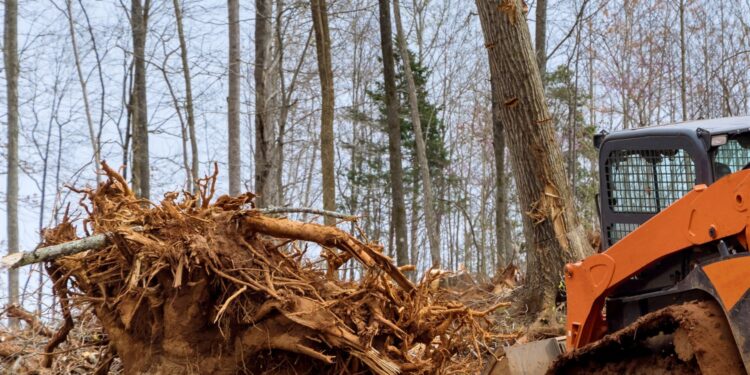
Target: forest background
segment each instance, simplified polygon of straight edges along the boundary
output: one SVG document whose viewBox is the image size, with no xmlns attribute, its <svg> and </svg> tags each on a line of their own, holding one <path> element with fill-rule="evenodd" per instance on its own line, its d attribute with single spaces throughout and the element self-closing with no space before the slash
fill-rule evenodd
<svg viewBox="0 0 750 375">
<path fill-rule="evenodd" d="M 98 159 L 123 169 L 140 194 L 157 202 L 166 191 L 194 189 L 193 179 L 212 173 L 214 164 L 219 165 L 219 193 L 250 191 L 261 193 L 261 206 L 325 208 L 360 216 L 358 224 L 368 239 L 384 244 L 386 253 L 402 264 L 416 264 L 416 279 L 432 266 L 488 277 L 512 261 L 523 269 L 527 259 L 517 191 L 506 147 L 495 135 L 487 50 L 475 4 L 465 0 L 402 0 L 400 17 L 391 16 L 402 152 L 405 252 L 397 255 L 397 237 L 393 222 L 391 165 L 378 0 L 301 1 L 258 0 L 254 2 L 189 0 L 168 2 L 59 0 L 17 3 L 17 69 L 4 63 L 0 86 L 8 87 L 17 72 L 18 194 L 14 216 L 8 185 L 1 185 L 0 248 L 34 249 L 42 228 L 57 223 L 67 209 L 75 216 L 79 197 L 65 186 L 96 185 Z M 527 17 L 559 145 L 581 223 L 590 231 L 596 231 L 597 156 L 591 140 L 594 133 L 694 119 L 748 114 L 750 74 L 750 1 L 529 0 Z M 18 291 L 22 305 L 37 313 L 50 309 L 50 284 L 37 266 L 21 270 L 16 288 L 0 276 L 0 299 L 8 298 L 9 288 Z M 397 18 L 401 21 L 413 75 L 430 185 L 426 190 L 420 167 L 408 82 L 397 33 Z M 0 94 L 0 180 L 8 179 L 14 116 L 8 109 L 13 101 L 4 89 Z M 333 89 L 333 112 L 326 115 L 322 87 Z M 357 278 L 361 271 L 354 263 L 342 267 L 341 278 Z M 8 62 L 8 19 L 6 11 L 3 46 Z M 313 19 L 325 14 L 327 33 L 317 34 L 321 19 Z M 429 210 L 425 210 L 426 191 L 432 191 Z M 293 218 L 311 220 L 310 214 L 296 214 Z M 15 223 L 18 245 L 11 233 Z M 144 156 L 144 133 L 149 144 Z M 435 231 L 428 231 L 431 215 Z"/>
</svg>

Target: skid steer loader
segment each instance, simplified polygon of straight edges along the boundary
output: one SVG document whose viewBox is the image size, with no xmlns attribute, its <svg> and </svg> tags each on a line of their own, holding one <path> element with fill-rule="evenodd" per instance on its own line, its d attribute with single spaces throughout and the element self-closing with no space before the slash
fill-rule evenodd
<svg viewBox="0 0 750 375">
<path fill-rule="evenodd" d="M 507 369 L 511 374 L 664 373 L 744 374 L 750 370 L 750 116 L 696 121 L 598 134 L 593 140 L 599 151 L 600 182 L 598 200 L 601 230 L 601 250 L 596 254 L 564 268 L 567 296 L 566 337 L 506 348 Z"/>
</svg>

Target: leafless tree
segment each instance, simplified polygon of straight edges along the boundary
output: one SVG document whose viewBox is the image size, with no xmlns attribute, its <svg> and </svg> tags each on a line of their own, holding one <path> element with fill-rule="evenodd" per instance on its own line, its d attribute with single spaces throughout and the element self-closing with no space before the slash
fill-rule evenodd
<svg viewBox="0 0 750 375">
<path fill-rule="evenodd" d="M 385 97 L 388 128 L 389 158 L 392 210 L 392 219 L 391 226 L 395 236 L 396 258 L 399 265 L 409 264 L 410 259 L 407 240 L 403 174 L 402 163 L 401 138 L 401 128 L 399 116 L 399 103 L 396 90 L 390 10 L 389 0 L 379 0 L 379 18 Z M 416 262 L 416 253 L 411 258 L 411 262 Z"/>
<path fill-rule="evenodd" d="M 323 200 L 324 210 L 335 211 L 336 207 L 335 191 L 334 150 L 334 136 L 333 127 L 335 102 L 334 95 L 334 87 L 331 57 L 330 38 L 328 24 L 327 6 L 325 0 L 311 0 L 311 7 L 318 62 L 318 70 L 320 79 L 322 108 L 321 115 L 321 130 L 320 134 L 321 146 L 321 165 Z M 326 225 L 335 225 L 336 219 L 326 215 L 325 220 Z"/>
<path fill-rule="evenodd" d="M 8 133 L 7 162 L 8 169 L 7 174 L 7 241 L 9 254 L 19 251 L 18 205 L 19 183 L 18 179 L 19 163 L 18 147 L 19 129 L 18 89 L 19 69 L 17 24 L 18 20 L 18 4 L 16 0 L 9 0 L 5 2 L 4 17 L 4 59 L 6 83 L 7 107 L 7 129 Z M 16 305 L 19 300 L 19 276 L 17 270 L 9 270 L 8 275 L 8 302 Z M 11 318 L 10 323 L 14 328 L 18 324 L 17 320 Z"/>
<path fill-rule="evenodd" d="M 239 0 L 228 0 L 229 38 L 229 48 L 228 79 L 229 83 L 228 104 L 228 158 L 229 194 L 236 195 L 240 193 L 241 181 L 241 157 L 240 142 L 241 136 L 240 125 L 240 41 Z"/>
<path fill-rule="evenodd" d="M 101 160 L 101 156 L 99 140 L 99 136 L 96 131 L 93 122 L 89 100 L 87 84 L 84 75 L 79 54 L 79 50 L 77 40 L 73 14 L 72 0 L 66 0 L 66 17 L 68 21 L 69 30 L 78 80 L 81 88 L 81 93 L 83 100 L 85 116 L 92 148 L 92 153 L 96 170 L 98 171 L 98 164 Z"/>
<path fill-rule="evenodd" d="M 440 238 L 438 224 L 434 209 L 434 198 L 431 177 L 427 157 L 424 134 L 422 129 L 415 84 L 411 67 L 411 60 L 401 20 L 398 0 L 393 0 L 394 19 L 395 19 L 399 49 L 404 68 L 404 74 L 406 78 L 412 124 L 414 128 L 415 140 L 417 151 L 417 156 L 423 191 L 424 209 L 426 221 L 427 235 L 429 242 L 433 268 L 441 268 Z"/>
<path fill-rule="evenodd" d="M 180 5 L 179 0 L 173 0 L 173 4 L 179 40 L 182 69 L 185 85 L 185 107 L 187 115 L 187 135 L 190 145 L 190 164 L 188 189 L 192 189 L 194 193 L 198 191 L 196 182 L 199 178 L 199 154 L 196 137 L 194 107 L 193 101 L 191 73 L 189 64 L 187 44 L 183 28 L 183 17 Z M 239 142 L 239 134 L 236 141 L 233 141 L 231 136 L 229 137 L 231 150 L 232 142 Z"/>
<path fill-rule="evenodd" d="M 255 190 L 258 195 L 256 203 L 259 207 L 273 206 L 279 203 L 280 186 L 278 186 L 279 179 L 277 177 L 280 167 L 276 155 L 276 131 L 274 115 L 274 109 L 272 105 L 273 96 L 270 76 L 271 72 L 272 58 L 271 52 L 272 46 L 272 4 L 270 0 L 256 0 L 255 45 L 255 62 L 254 67 L 255 89 L 255 148 L 254 152 L 255 170 Z"/>
<path fill-rule="evenodd" d="M 547 6 L 548 8 L 547 0 L 536 0 L 535 27 L 535 39 L 536 61 L 539 67 L 539 69 L 542 75 L 542 79 L 544 80 L 544 76 L 547 70 L 547 50 L 546 46 L 547 38 Z"/>
<path fill-rule="evenodd" d="M 131 0 L 130 20 L 133 44 L 134 76 L 129 106 L 132 134 L 132 172 L 134 191 L 140 197 L 148 199 L 150 195 L 149 132 L 146 88 L 146 62 L 145 47 L 148 28 L 148 23 L 150 7 L 150 0 L 145 0 L 144 4 L 139 0 Z"/>
</svg>

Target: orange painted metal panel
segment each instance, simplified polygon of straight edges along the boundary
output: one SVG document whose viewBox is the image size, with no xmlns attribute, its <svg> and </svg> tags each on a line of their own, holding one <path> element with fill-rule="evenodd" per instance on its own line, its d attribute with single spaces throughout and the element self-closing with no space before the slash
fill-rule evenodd
<svg viewBox="0 0 750 375">
<path fill-rule="evenodd" d="M 717 262 L 709 265 L 703 268 L 717 292 L 726 311 L 731 310 L 734 306 L 750 287 L 750 257 L 740 257 Z"/>
</svg>

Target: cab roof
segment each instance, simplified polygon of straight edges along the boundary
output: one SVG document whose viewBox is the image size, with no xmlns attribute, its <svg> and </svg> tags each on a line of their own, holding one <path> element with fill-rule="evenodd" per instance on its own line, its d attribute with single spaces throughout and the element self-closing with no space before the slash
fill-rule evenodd
<svg viewBox="0 0 750 375">
<path fill-rule="evenodd" d="M 737 133 L 750 130 L 750 116 L 732 117 L 702 120 L 696 120 L 671 124 L 650 126 L 616 131 L 606 135 L 603 140 L 607 141 L 621 139 L 649 136 L 661 136 L 680 135 L 697 136 L 698 129 L 702 129 L 713 135 L 718 134 Z"/>
</svg>

